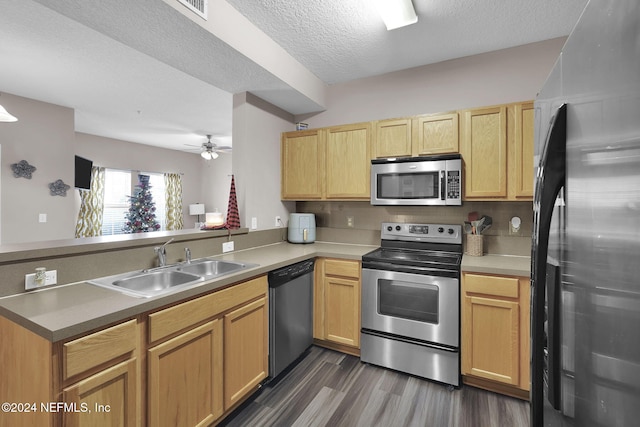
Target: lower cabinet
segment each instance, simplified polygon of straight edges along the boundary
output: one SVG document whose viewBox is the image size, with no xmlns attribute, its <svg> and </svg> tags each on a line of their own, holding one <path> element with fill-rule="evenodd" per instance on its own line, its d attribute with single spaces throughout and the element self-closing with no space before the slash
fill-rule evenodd
<svg viewBox="0 0 640 427">
<path fill-rule="evenodd" d="M 263 298 L 243 306 L 229 313 L 224 316 L 224 404 L 227 409 L 232 407 L 253 390 L 268 376 L 268 355 L 269 347 L 267 330 L 269 321 L 267 299 Z"/>
<path fill-rule="evenodd" d="M 148 355 L 148 425 L 159 426 L 185 426 L 208 425 L 221 416 L 223 412 L 223 378 L 222 365 L 223 341 L 221 320 L 216 319 L 182 334 L 149 350 Z"/>
<path fill-rule="evenodd" d="M 266 275 L 215 292 L 122 322 L 75 339 L 53 343 L 0 315 L 0 366 L 11 368 L 2 370 L 1 402 L 15 402 L 15 412 L 0 413 L 0 427 L 37 426 L 205 426 L 219 421 L 251 394 L 268 374 L 268 286 Z"/>
<path fill-rule="evenodd" d="M 360 274 L 361 268 L 359 261 L 336 259 L 321 259 L 316 262 L 316 270 L 314 296 L 314 336 L 316 343 L 350 353 L 359 355 L 360 341 L 360 316 L 361 282 Z"/>
<path fill-rule="evenodd" d="M 462 273 L 462 375 L 465 383 L 506 394 L 524 398 L 528 397 L 530 376 L 529 367 L 529 311 L 529 279 L 522 277 L 488 275 L 472 273 Z"/>
</svg>

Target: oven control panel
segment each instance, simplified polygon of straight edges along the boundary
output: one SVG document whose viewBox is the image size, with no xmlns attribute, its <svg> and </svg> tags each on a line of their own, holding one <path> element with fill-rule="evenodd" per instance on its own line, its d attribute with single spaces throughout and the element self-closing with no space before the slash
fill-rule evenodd
<svg viewBox="0 0 640 427">
<path fill-rule="evenodd" d="M 442 243 L 456 243 L 460 244 L 462 240 L 462 226 L 453 224 L 424 224 L 402 223 L 382 223 L 381 238 L 388 240 L 407 240 L 431 242 Z"/>
</svg>

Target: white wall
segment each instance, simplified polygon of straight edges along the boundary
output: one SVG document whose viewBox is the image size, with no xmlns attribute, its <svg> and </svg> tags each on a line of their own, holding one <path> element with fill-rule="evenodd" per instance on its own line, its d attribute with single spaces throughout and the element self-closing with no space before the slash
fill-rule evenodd
<svg viewBox="0 0 640 427">
<path fill-rule="evenodd" d="M 257 229 L 275 229 L 275 217 L 280 216 L 286 225 L 288 214 L 295 211 L 295 204 L 291 202 L 281 202 L 280 197 L 280 136 L 282 132 L 294 130 L 293 117 L 271 105 L 246 93 L 234 95 L 233 124 L 233 171 L 235 178 L 241 224 L 244 227 L 251 227 L 251 218 L 257 218 Z"/>
<path fill-rule="evenodd" d="M 74 111 L 68 108 L 36 101 L 2 92 L 2 105 L 20 121 L 11 123 L 0 123 L 0 144 L 3 150 L 2 185 L 1 189 L 2 207 L 2 243 L 17 243 L 31 241 L 50 240 L 73 237 L 77 213 L 74 208 L 74 155 L 73 151 L 75 134 L 74 129 Z M 24 160 L 37 168 L 30 179 L 13 177 L 11 164 Z M 71 186 L 65 197 L 50 195 L 48 184 L 60 179 Z M 47 214 L 47 223 L 39 223 L 39 214 Z"/>
<path fill-rule="evenodd" d="M 214 212 L 216 209 L 226 217 L 229 195 L 232 170 L 232 162 L 233 154 L 229 153 L 224 153 L 214 160 L 202 160 L 202 165 L 201 169 L 202 173 L 201 183 L 202 191 L 201 190 L 202 198 L 199 203 L 204 203 L 206 212 Z M 204 216 L 200 220 L 205 221 Z"/>
<path fill-rule="evenodd" d="M 202 200 L 201 169 L 204 160 L 198 155 L 74 132 L 74 111 L 68 108 L 2 93 L 2 105 L 20 120 L 14 123 L 0 123 L 0 141 L 3 163 L 1 170 L 0 191 L 1 202 L 0 225 L 2 232 L 2 244 L 32 242 L 73 238 L 79 205 L 79 192 L 74 187 L 74 154 L 93 160 L 94 165 L 122 169 L 183 173 L 183 209 L 185 228 L 193 228 L 195 217 L 188 216 L 188 205 Z M 24 159 L 37 168 L 31 180 L 13 177 L 10 165 Z M 48 184 L 60 178 L 71 187 L 65 197 L 49 195 Z M 40 213 L 47 213 L 47 223 L 38 222 Z"/>
<path fill-rule="evenodd" d="M 545 81 L 563 46 L 565 37 L 528 45 L 467 57 L 330 86 L 327 97 L 327 110 L 318 114 L 295 117 L 297 121 L 305 121 L 313 128 L 429 113 L 433 113 L 534 99 Z"/>
</svg>

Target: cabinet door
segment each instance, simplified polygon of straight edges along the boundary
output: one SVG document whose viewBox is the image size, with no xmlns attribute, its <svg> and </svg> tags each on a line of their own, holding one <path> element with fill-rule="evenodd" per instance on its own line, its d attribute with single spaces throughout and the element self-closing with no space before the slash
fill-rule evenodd
<svg viewBox="0 0 640 427">
<path fill-rule="evenodd" d="M 327 276 L 324 280 L 325 313 L 324 317 L 325 323 L 325 339 L 336 343 L 343 344 L 355 347 L 359 347 L 360 343 L 360 280 L 340 277 Z"/>
<path fill-rule="evenodd" d="M 281 199 L 297 200 L 319 199 L 323 196 L 322 185 L 324 178 L 324 148 L 322 138 L 323 130 L 311 130 L 285 133 L 282 135 L 281 148 Z"/>
<path fill-rule="evenodd" d="M 392 120 L 384 120 L 375 122 L 373 150 L 375 158 L 380 158 L 396 157 L 407 156 L 411 156 L 412 152 L 412 126 L 411 119 L 396 119 Z"/>
<path fill-rule="evenodd" d="M 371 128 L 370 123 L 334 127 L 326 129 L 326 199 L 370 199 L 370 140 Z"/>
<path fill-rule="evenodd" d="M 224 372 L 224 393 L 225 409 L 228 409 L 257 387 L 268 374 L 268 311 L 266 298 L 262 298 L 224 315 L 224 355 L 225 359 Z"/>
<path fill-rule="evenodd" d="M 471 375 L 515 386 L 519 385 L 520 344 L 519 339 L 520 330 L 519 321 L 519 302 L 483 297 L 478 297 L 465 295 L 463 305 L 463 341 L 462 368 L 463 374 Z"/>
<path fill-rule="evenodd" d="M 491 199 L 500 198 L 507 199 L 507 173 L 506 106 L 487 108 L 464 111 L 462 155 L 464 162 L 465 199 Z"/>
<path fill-rule="evenodd" d="M 413 154 L 418 156 L 425 155 L 448 153 L 458 153 L 459 149 L 459 136 L 458 113 L 451 113 L 418 117 L 413 120 L 414 131 L 413 134 Z"/>
<path fill-rule="evenodd" d="M 79 426 L 112 426 L 116 427 L 123 426 L 133 426 L 138 425 L 138 416 L 136 392 L 137 388 L 136 359 L 130 359 L 87 378 L 74 385 L 63 390 L 63 399 L 65 403 L 75 405 L 75 411 L 63 411 L 63 425 L 68 427 Z"/>
<path fill-rule="evenodd" d="M 511 140 L 509 144 L 510 154 L 510 165 L 509 176 L 510 198 L 520 200 L 532 200 L 533 196 L 534 168 L 533 160 L 534 156 L 534 107 L 532 102 L 527 103 L 517 104 L 513 105 L 513 132 L 509 131 Z"/>
<path fill-rule="evenodd" d="M 153 348 L 148 351 L 148 423 L 153 426 L 186 426 L 209 425 L 223 413 L 222 359 L 223 353 L 222 320 L 214 320 L 170 340 Z"/>
</svg>

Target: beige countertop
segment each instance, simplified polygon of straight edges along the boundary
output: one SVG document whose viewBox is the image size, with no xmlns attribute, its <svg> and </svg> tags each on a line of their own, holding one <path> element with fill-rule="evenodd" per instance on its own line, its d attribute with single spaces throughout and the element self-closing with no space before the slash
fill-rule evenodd
<svg viewBox="0 0 640 427">
<path fill-rule="evenodd" d="M 45 338 L 53 342 L 64 340 L 119 322 L 162 307 L 244 281 L 253 277 L 265 274 L 272 270 L 314 257 L 331 257 L 357 260 L 378 246 L 317 242 L 312 244 L 300 245 L 283 242 L 229 253 L 212 257 L 218 259 L 258 264 L 258 266 L 183 289 L 173 293 L 151 298 L 138 298 L 83 282 L 57 286 L 51 288 L 0 298 L 0 314 Z M 530 266 L 530 257 L 497 255 L 475 257 L 464 255 L 462 262 L 462 271 L 521 276 L 529 276 Z"/>
<path fill-rule="evenodd" d="M 461 272 L 471 272 L 493 274 L 507 275 L 511 276 L 530 277 L 531 263 L 530 257 L 524 256 L 498 255 L 486 254 L 483 256 L 474 256 L 464 255 L 462 261 Z"/>
<path fill-rule="evenodd" d="M 315 257 L 333 257 L 360 260 L 363 254 L 375 249 L 375 246 L 315 242 L 317 243 L 302 245 L 281 243 L 233 252 L 212 258 L 258 264 L 258 266 L 217 279 L 211 280 L 173 293 L 151 298 L 138 298 L 83 282 L 76 283 L 0 298 L 0 314 L 45 338 L 53 342 L 64 340 L 162 307 L 234 284 L 296 262 Z"/>
</svg>

